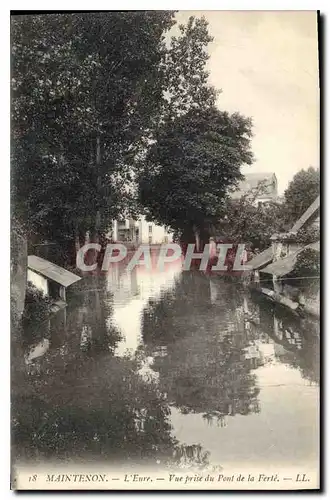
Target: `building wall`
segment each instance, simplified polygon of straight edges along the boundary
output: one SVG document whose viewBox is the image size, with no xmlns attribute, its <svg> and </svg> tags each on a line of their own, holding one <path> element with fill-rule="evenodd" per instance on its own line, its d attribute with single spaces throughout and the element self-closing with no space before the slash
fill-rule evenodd
<svg viewBox="0 0 330 500">
<path fill-rule="evenodd" d="M 112 231 L 110 231 L 111 236 L 114 241 L 131 241 L 135 243 L 152 244 L 159 244 L 169 242 L 171 242 L 173 238 L 172 233 L 167 232 L 164 227 L 151 222 L 146 221 L 145 217 L 143 216 L 136 221 L 125 219 L 127 220 L 121 222 L 113 221 L 112 224 Z"/>
<path fill-rule="evenodd" d="M 270 197 L 260 196 L 255 199 L 254 204 L 256 206 L 260 206 L 260 204 L 265 205 L 269 204 L 277 200 L 276 199 L 275 197 Z"/>
<path fill-rule="evenodd" d="M 280 259 L 285 255 L 287 254 L 288 248 L 287 250 L 287 245 L 280 240 L 276 240 L 272 241 L 273 258 L 272 261 L 274 262 Z"/>
<path fill-rule="evenodd" d="M 288 255 L 292 255 L 290 254 L 297 252 L 301 247 L 302 246 L 301 243 L 290 242 L 288 246 Z"/>
<path fill-rule="evenodd" d="M 172 240 L 172 234 L 167 232 L 165 228 L 154 223 L 146 221 L 144 216 L 139 219 L 139 243 L 148 244 L 159 244 L 173 241 Z"/>
<path fill-rule="evenodd" d="M 29 269 L 27 271 L 27 281 L 30 281 L 37 288 L 45 294 L 43 295 L 48 295 L 49 293 L 48 284 L 48 280 L 42 276 L 35 272 Z"/>
</svg>

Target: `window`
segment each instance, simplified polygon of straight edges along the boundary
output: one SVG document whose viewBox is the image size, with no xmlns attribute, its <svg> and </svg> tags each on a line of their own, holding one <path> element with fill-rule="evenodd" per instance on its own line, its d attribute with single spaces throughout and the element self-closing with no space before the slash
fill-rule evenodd
<svg viewBox="0 0 330 500">
<path fill-rule="evenodd" d="M 153 233 L 152 232 L 152 226 L 150 223 L 149 228 L 149 234 Z"/>
</svg>

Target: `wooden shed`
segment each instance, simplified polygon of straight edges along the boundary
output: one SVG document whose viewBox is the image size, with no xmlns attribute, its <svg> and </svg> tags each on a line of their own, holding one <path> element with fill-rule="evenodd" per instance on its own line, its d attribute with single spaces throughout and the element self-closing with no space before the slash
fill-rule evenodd
<svg viewBox="0 0 330 500">
<path fill-rule="evenodd" d="M 60 299 L 66 302 L 66 288 L 82 278 L 69 271 L 49 261 L 34 255 L 30 255 L 28 258 L 28 265 L 27 280 L 31 282 L 46 295 L 54 299 Z"/>
</svg>

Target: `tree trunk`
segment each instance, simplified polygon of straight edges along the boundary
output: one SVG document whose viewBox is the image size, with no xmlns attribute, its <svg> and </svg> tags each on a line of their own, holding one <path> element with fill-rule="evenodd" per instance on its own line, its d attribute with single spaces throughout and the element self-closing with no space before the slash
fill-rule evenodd
<svg viewBox="0 0 330 500">
<path fill-rule="evenodd" d="M 195 248 L 198 253 L 200 250 L 200 232 L 199 228 L 195 225 L 194 224 L 193 229 L 195 240 Z"/>
<path fill-rule="evenodd" d="M 80 250 L 80 246 L 79 231 L 77 227 L 76 226 L 74 231 L 75 241 L 75 249 L 76 253 Z"/>
<path fill-rule="evenodd" d="M 101 222 L 100 205 L 101 177 L 100 173 L 101 157 L 101 151 L 100 138 L 98 135 L 97 139 L 96 148 L 96 164 L 97 186 L 97 207 L 95 222 L 95 235 L 97 236 L 100 229 Z"/>
<path fill-rule="evenodd" d="M 101 160 L 101 147 L 100 136 L 98 135 L 96 139 L 96 162 L 95 168 L 96 182 L 95 217 L 94 227 L 91 228 L 91 232 L 86 232 L 85 243 L 99 243 L 99 233 L 101 225 L 100 197 L 101 197 L 101 174 L 100 170 Z M 97 263 L 98 253 L 96 250 L 91 249 L 88 253 L 88 264 L 91 265 Z"/>
</svg>

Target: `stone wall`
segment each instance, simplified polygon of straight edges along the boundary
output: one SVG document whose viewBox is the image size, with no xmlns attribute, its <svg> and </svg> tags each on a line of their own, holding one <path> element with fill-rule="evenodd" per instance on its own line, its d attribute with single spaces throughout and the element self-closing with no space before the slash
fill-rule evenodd
<svg viewBox="0 0 330 500">
<path fill-rule="evenodd" d="M 11 270 L 10 268 L 11 288 L 11 316 L 13 321 L 19 323 L 23 313 L 25 300 L 27 277 L 27 240 L 19 230 L 12 229 L 11 234 L 11 257 L 10 262 Z"/>
</svg>

